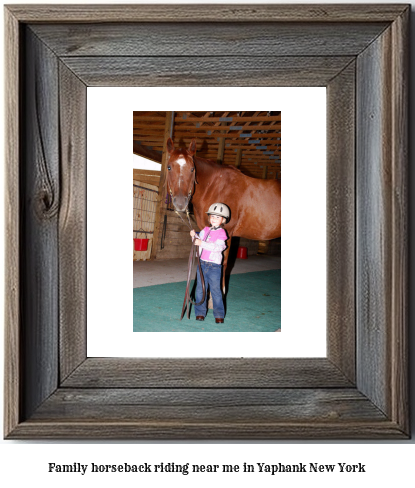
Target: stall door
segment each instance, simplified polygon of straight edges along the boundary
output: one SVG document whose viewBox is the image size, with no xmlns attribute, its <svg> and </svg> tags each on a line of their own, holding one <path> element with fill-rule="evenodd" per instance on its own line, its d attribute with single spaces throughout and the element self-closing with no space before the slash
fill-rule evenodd
<svg viewBox="0 0 415 488">
<path fill-rule="evenodd" d="M 151 254 L 151 249 L 153 245 L 153 240 L 155 224 L 156 205 L 158 194 L 158 189 L 156 186 L 133 180 L 133 261 L 144 260 L 149 259 Z"/>
</svg>

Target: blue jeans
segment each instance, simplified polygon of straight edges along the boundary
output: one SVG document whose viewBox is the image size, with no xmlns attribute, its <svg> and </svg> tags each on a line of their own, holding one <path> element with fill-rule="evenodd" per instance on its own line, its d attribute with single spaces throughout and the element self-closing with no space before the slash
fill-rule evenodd
<svg viewBox="0 0 415 488">
<path fill-rule="evenodd" d="M 224 307 L 221 286 L 222 265 L 200 260 L 201 267 L 205 282 L 206 295 L 204 301 L 199 305 L 195 305 L 195 315 L 206 317 L 207 305 L 208 288 L 210 288 L 213 302 L 213 314 L 215 318 L 224 318 Z M 200 279 L 199 268 L 197 270 L 196 304 L 202 300 L 203 292 Z"/>
</svg>

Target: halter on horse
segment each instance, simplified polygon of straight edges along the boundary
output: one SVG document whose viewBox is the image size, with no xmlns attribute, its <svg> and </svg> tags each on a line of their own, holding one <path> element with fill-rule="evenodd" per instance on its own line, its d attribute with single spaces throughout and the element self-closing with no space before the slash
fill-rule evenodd
<svg viewBox="0 0 415 488">
<path fill-rule="evenodd" d="M 194 166 L 192 161 L 189 168 L 189 159 L 185 158 L 193 158 L 196 151 L 196 145 L 194 139 L 191 144 L 188 151 L 175 150 L 172 140 L 169 138 L 167 142 L 167 150 L 171 156 L 167 167 L 167 186 L 176 212 L 181 219 L 179 212 L 185 211 L 191 228 L 189 215 L 188 206 L 192 197 L 193 189 L 196 182 L 195 178 L 196 174 Z M 188 183 L 182 185 L 188 189 L 187 195 L 180 190 L 183 180 L 188 181 Z M 176 188 L 177 187 L 179 191 L 174 196 L 172 188 Z M 179 174 L 177 178 L 177 165 L 179 168 Z"/>
</svg>

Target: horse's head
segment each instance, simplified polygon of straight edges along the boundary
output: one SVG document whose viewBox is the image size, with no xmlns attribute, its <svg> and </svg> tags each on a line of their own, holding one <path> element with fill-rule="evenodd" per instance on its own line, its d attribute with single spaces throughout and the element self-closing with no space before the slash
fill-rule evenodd
<svg viewBox="0 0 415 488">
<path fill-rule="evenodd" d="M 169 159 L 167 165 L 167 187 L 172 198 L 172 202 L 176 210 L 184 212 L 187 208 L 193 192 L 195 181 L 195 168 L 193 158 L 196 151 L 196 142 L 194 138 L 187 149 L 175 149 L 173 142 L 170 137 L 167 142 L 167 150 L 169 154 Z"/>
</svg>

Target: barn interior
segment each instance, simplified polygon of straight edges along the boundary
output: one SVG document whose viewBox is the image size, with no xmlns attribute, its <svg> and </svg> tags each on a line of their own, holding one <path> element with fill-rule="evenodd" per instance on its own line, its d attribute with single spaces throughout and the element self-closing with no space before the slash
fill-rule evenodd
<svg viewBox="0 0 415 488">
<path fill-rule="evenodd" d="M 280 331 L 281 238 L 268 241 L 254 241 L 239 237 L 232 238 L 228 263 L 225 308 L 230 307 L 243 313 L 234 314 L 228 308 L 225 322 L 221 328 L 216 327 L 211 313 L 211 322 L 196 323 L 195 319 L 179 321 L 185 290 L 189 254 L 192 243 L 187 225 L 175 212 L 165 188 L 165 177 L 168 158 L 166 148 L 167 138 L 172 137 L 176 147 L 188 147 L 192 139 L 197 139 L 197 156 L 215 161 L 222 165 L 232 165 L 251 178 L 281 179 L 281 112 L 133 112 L 133 153 L 160 166 L 156 169 L 133 168 L 133 278 L 134 300 L 134 331 Z M 154 307 L 154 300 L 157 295 L 163 295 L 163 307 Z M 192 227 L 198 232 L 197 224 L 189 207 Z M 246 303 L 256 303 L 250 307 L 247 314 Z M 243 297 L 242 302 L 236 307 L 238 300 Z"/>
</svg>

